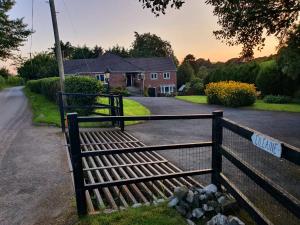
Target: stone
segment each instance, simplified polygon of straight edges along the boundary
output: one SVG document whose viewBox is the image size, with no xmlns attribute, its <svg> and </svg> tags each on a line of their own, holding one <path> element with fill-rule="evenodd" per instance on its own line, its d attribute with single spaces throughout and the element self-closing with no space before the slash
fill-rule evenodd
<svg viewBox="0 0 300 225">
<path fill-rule="evenodd" d="M 217 191 L 215 194 L 215 197 L 218 198 L 222 196 L 223 194 L 222 193 Z"/>
<path fill-rule="evenodd" d="M 222 196 L 217 199 L 217 200 L 221 205 L 225 204 L 226 200 L 226 197 L 224 196 Z"/>
<path fill-rule="evenodd" d="M 188 219 L 186 219 L 188 225 L 195 225 L 195 224 L 192 220 Z"/>
<path fill-rule="evenodd" d="M 195 208 L 194 210 L 193 208 L 192 215 L 193 217 L 197 218 L 197 219 L 202 217 L 204 215 L 204 211 L 200 208 Z"/>
<path fill-rule="evenodd" d="M 228 221 L 229 223 L 227 224 L 232 225 L 245 225 L 245 223 L 243 222 L 238 218 L 234 216 L 230 216 L 228 217 Z"/>
<path fill-rule="evenodd" d="M 179 187 L 175 187 L 174 189 L 174 193 L 173 195 L 180 200 L 184 199 L 189 191 L 189 190 L 186 186 L 183 186 Z"/>
<path fill-rule="evenodd" d="M 187 212 L 186 208 L 180 205 L 176 206 L 175 205 L 175 209 L 183 216 L 184 216 L 188 213 Z"/>
<path fill-rule="evenodd" d="M 200 200 L 203 201 L 207 199 L 207 196 L 205 194 L 201 194 L 199 197 Z"/>
<path fill-rule="evenodd" d="M 229 225 L 228 220 L 228 219 L 225 215 L 219 214 L 217 214 L 217 215 L 211 218 L 211 220 L 210 220 L 205 224 L 208 225 Z"/>
<path fill-rule="evenodd" d="M 214 184 L 210 184 L 208 185 L 202 189 L 206 192 L 204 193 L 211 194 L 212 193 L 213 194 L 217 192 L 217 188 Z"/>
<path fill-rule="evenodd" d="M 215 208 L 206 204 L 203 204 L 202 209 L 203 207 L 203 210 L 207 212 L 215 210 L 213 209 Z"/>
<path fill-rule="evenodd" d="M 136 203 L 132 205 L 132 208 L 138 208 L 142 206 L 142 204 L 140 203 Z"/>
<path fill-rule="evenodd" d="M 176 198 L 174 198 L 171 200 L 170 201 L 168 204 L 168 207 L 173 207 L 177 205 L 179 201 L 178 198 L 174 197 Z"/>
<path fill-rule="evenodd" d="M 193 191 L 189 190 L 187 194 L 186 199 L 187 202 L 192 203 L 194 198 L 194 194 Z"/>
</svg>

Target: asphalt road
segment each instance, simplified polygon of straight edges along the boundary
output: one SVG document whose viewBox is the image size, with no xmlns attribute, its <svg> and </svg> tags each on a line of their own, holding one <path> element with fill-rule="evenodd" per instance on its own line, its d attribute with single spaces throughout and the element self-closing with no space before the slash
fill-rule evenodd
<svg viewBox="0 0 300 225">
<path fill-rule="evenodd" d="M 27 100 L 22 91 L 22 87 L 16 87 L 3 90 L 0 93 L 0 192 L 0 225 L 21 225 L 67 224 L 66 220 L 71 221 L 74 216 L 73 192 L 71 184 L 71 179 L 68 169 L 66 155 L 63 146 L 63 137 L 57 128 L 43 127 L 34 127 L 31 123 L 31 114 Z"/>
<path fill-rule="evenodd" d="M 226 108 L 219 106 L 215 106 L 203 104 L 195 104 L 182 101 L 172 98 L 155 98 L 133 97 L 131 98 L 141 103 L 150 109 L 151 113 L 157 115 L 210 113 L 215 110 L 223 110 L 225 117 L 275 138 L 300 148 L 300 113 L 293 113 L 251 110 Z M 224 131 L 223 144 L 233 149 L 236 154 L 281 186 L 300 199 L 300 171 L 298 167 L 291 163 L 281 160 L 262 151 L 252 145 L 252 143 L 230 133 Z M 211 120 L 175 120 L 171 121 L 149 121 L 137 125 L 125 127 L 126 129 L 140 140 L 149 145 L 163 144 L 182 143 L 205 141 L 211 141 Z M 161 153 L 180 167 L 184 169 L 197 169 L 210 168 L 211 160 L 211 152 L 205 149 L 200 152 L 196 150 L 190 154 L 181 153 L 178 151 L 165 151 Z M 241 174 L 237 173 L 237 170 L 223 162 L 223 172 L 227 174 L 233 180 L 240 184 L 240 187 L 250 187 L 249 181 L 241 178 Z M 246 191 L 253 191 L 253 185 L 252 188 L 246 188 Z"/>
</svg>

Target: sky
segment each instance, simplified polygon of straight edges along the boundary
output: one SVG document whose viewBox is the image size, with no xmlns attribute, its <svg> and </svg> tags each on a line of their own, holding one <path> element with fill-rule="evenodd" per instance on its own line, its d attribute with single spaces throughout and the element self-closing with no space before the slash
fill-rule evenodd
<svg viewBox="0 0 300 225">
<path fill-rule="evenodd" d="M 213 31 L 220 28 L 217 23 L 217 17 L 213 15 L 213 8 L 205 4 L 205 0 L 188 0 L 180 10 L 169 9 L 166 14 L 156 17 L 151 13 L 149 9 L 142 9 L 142 4 L 137 0 L 55 0 L 60 37 L 63 42 L 69 41 L 74 45 L 81 45 L 85 44 L 90 47 L 97 45 L 101 46 L 105 49 L 117 44 L 129 48 L 134 38 L 134 31 L 141 33 L 149 32 L 157 35 L 170 42 L 174 50 L 175 54 L 180 61 L 188 54 L 192 54 L 197 58 L 202 58 L 209 59 L 214 62 L 219 61 L 225 61 L 234 57 L 238 57 L 241 50 L 241 46 L 229 46 L 214 37 Z M 27 58 L 30 52 L 34 53 L 42 51 L 46 51 L 53 46 L 54 38 L 49 5 L 45 0 L 33 0 L 33 28 L 35 32 L 32 36 L 32 45 L 30 37 L 18 53 Z M 16 4 L 10 12 L 11 18 L 17 18 L 24 17 L 24 21 L 31 29 L 32 23 L 32 0 L 16 0 Z M 254 57 L 267 56 L 276 52 L 277 39 L 274 37 L 267 38 L 265 47 L 261 52 L 256 51 Z M 8 65 L 10 61 L 3 64 Z"/>
</svg>

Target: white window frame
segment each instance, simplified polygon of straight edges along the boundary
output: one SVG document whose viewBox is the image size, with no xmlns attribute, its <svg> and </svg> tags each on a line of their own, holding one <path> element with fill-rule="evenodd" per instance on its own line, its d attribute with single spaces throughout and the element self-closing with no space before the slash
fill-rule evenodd
<svg viewBox="0 0 300 225">
<path fill-rule="evenodd" d="M 158 78 L 158 73 L 151 73 L 150 75 L 150 79 L 153 80 L 157 80 Z"/>
<path fill-rule="evenodd" d="M 105 74 L 96 74 L 96 79 L 99 81 L 104 83 L 105 85 L 106 83 Z M 103 80 L 100 78 L 103 77 Z"/>
<path fill-rule="evenodd" d="M 171 75 L 170 72 L 164 72 L 163 74 L 163 78 L 166 79 L 170 79 Z"/>
<path fill-rule="evenodd" d="M 160 93 L 165 94 L 171 94 L 175 92 L 175 85 L 161 85 L 160 88 Z M 166 88 L 168 88 L 168 92 L 166 92 Z"/>
</svg>

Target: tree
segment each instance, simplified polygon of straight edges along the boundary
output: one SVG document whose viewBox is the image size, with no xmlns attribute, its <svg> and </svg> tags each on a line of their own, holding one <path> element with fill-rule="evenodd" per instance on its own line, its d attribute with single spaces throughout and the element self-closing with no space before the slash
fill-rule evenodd
<svg viewBox="0 0 300 225">
<path fill-rule="evenodd" d="M 221 27 L 221 30 L 213 31 L 217 39 L 225 40 L 228 45 L 237 45 L 241 44 L 243 46 L 242 51 L 243 58 L 248 59 L 253 57 L 253 50 L 256 46 L 259 49 L 263 48 L 266 36 L 275 35 L 281 40 L 285 38 L 288 30 L 298 23 L 299 23 L 298 19 L 300 10 L 300 0 L 288 0 L 284 1 L 280 0 L 259 0 L 238 0 L 234 1 L 230 0 L 206 0 L 206 3 L 214 7 L 213 13 L 218 17 L 218 23 Z M 150 8 L 155 15 L 165 14 L 165 10 L 169 6 L 178 10 L 187 1 L 183 0 L 138 0 L 142 3 L 144 8 Z"/>
<path fill-rule="evenodd" d="M 129 50 L 125 49 L 125 47 L 122 47 L 118 45 L 116 45 L 112 47 L 107 50 L 106 53 L 111 53 L 117 55 L 121 57 L 125 57 L 125 58 L 130 56 Z"/>
<path fill-rule="evenodd" d="M 7 79 L 10 75 L 11 77 L 11 75 L 9 71 L 9 70 L 3 67 L 4 68 L 0 68 L 0 76 Z"/>
<path fill-rule="evenodd" d="M 132 49 L 130 50 L 130 54 L 134 57 L 173 57 L 174 53 L 172 49 L 171 44 L 167 41 L 161 39 L 161 38 L 154 34 L 148 33 L 140 34 L 136 32 L 135 33 L 135 39 L 133 43 L 132 44 Z"/>
<path fill-rule="evenodd" d="M 194 70 L 193 70 L 192 66 L 188 63 L 183 63 L 178 67 L 177 74 L 177 86 L 178 88 L 182 86 L 184 84 L 191 81 L 195 76 Z"/>
<path fill-rule="evenodd" d="M 300 83 L 300 25 L 296 27 L 295 27 L 294 31 L 291 31 L 288 35 L 288 37 L 286 43 L 278 52 L 278 57 L 277 61 L 282 73 L 291 78 L 294 80 L 298 80 Z"/>
<path fill-rule="evenodd" d="M 95 58 L 99 57 L 99 56 L 103 55 L 104 50 L 103 49 L 101 46 L 95 45 L 92 51 L 93 52 L 92 57 Z"/>
<path fill-rule="evenodd" d="M 46 77 L 49 77 L 58 76 L 58 67 L 57 62 L 53 54 L 49 54 L 49 53 L 44 52 L 36 55 L 31 59 L 26 60 L 21 67 L 18 68 L 18 74 L 23 78 L 26 80 L 38 79 Z"/>
<path fill-rule="evenodd" d="M 9 19 L 8 11 L 11 10 L 15 3 L 15 1 L 13 0 L 0 0 L 0 59 L 6 59 L 12 57 L 12 52 L 18 49 L 26 39 L 31 33 L 31 31 L 27 29 L 26 30 L 27 25 L 23 23 L 23 18 L 19 19 Z"/>
</svg>

